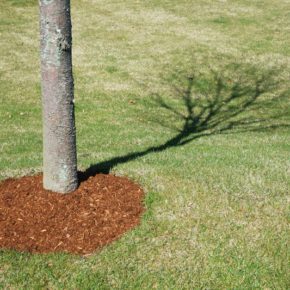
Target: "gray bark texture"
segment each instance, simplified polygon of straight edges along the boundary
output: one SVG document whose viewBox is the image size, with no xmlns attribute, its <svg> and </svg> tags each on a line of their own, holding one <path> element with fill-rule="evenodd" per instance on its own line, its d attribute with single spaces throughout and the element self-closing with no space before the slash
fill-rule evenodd
<svg viewBox="0 0 290 290">
<path fill-rule="evenodd" d="M 44 188 L 56 192 L 63 193 L 67 193 L 76 189 L 78 185 L 77 172 L 76 135 L 74 113 L 74 87 L 72 71 L 72 40 L 71 27 L 70 0 L 40 0 L 40 28 L 41 50 L 41 79 L 42 95 L 43 117 L 43 162 Z"/>
</svg>

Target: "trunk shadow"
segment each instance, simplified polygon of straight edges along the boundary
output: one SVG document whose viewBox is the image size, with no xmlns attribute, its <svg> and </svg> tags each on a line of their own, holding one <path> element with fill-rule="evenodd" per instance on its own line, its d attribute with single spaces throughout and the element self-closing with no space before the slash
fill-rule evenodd
<svg viewBox="0 0 290 290">
<path fill-rule="evenodd" d="M 283 89 L 283 84 L 277 78 L 278 70 L 272 70 L 261 73 L 249 66 L 237 65 L 232 65 L 223 72 L 217 71 L 213 71 L 208 75 L 198 75 L 194 73 L 184 76 L 179 75 L 174 81 L 170 83 L 172 94 L 166 98 L 158 94 L 154 95 L 153 104 L 167 113 L 168 119 L 164 115 L 157 117 L 155 121 L 161 126 L 168 127 L 175 130 L 176 134 L 162 144 L 152 146 L 144 150 L 133 152 L 91 165 L 85 172 L 79 172 L 79 178 L 80 182 L 99 173 L 103 173 L 107 174 L 117 165 L 129 162 L 152 153 L 161 152 L 173 147 L 179 147 L 189 143 L 196 139 L 217 134 L 230 134 L 253 131 L 257 132 L 267 130 L 272 130 L 285 127 L 290 127 L 290 122 L 287 118 L 290 114 L 287 105 L 289 91 L 288 87 Z M 172 105 L 171 98 L 178 99 L 182 105 L 178 106 Z M 180 127 L 173 127 L 171 124 L 176 122 L 181 123 Z M 172 123 L 172 117 L 176 121 Z"/>
</svg>

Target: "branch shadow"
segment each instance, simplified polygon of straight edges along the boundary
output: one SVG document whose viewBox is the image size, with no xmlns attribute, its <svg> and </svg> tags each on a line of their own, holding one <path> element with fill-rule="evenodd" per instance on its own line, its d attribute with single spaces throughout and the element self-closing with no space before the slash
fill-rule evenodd
<svg viewBox="0 0 290 290">
<path fill-rule="evenodd" d="M 192 72 L 186 75 L 182 74 L 174 75 L 169 82 L 171 89 L 171 94 L 165 98 L 158 93 L 154 94 L 153 105 L 162 110 L 163 114 L 158 114 L 154 121 L 160 125 L 176 131 L 175 135 L 162 144 L 152 146 L 144 150 L 130 153 L 120 156 L 92 165 L 84 172 L 79 173 L 80 182 L 99 173 L 108 174 L 116 165 L 126 163 L 149 154 L 165 151 L 170 148 L 183 146 L 199 138 L 219 134 L 230 134 L 254 131 L 256 132 L 281 128 L 290 126 L 290 121 L 286 117 L 290 115 L 287 104 L 289 90 L 279 78 L 279 68 L 261 72 L 250 66 L 235 64 L 224 68 L 223 72 L 211 70 L 205 74 Z M 177 127 L 173 125 L 180 123 Z"/>
</svg>

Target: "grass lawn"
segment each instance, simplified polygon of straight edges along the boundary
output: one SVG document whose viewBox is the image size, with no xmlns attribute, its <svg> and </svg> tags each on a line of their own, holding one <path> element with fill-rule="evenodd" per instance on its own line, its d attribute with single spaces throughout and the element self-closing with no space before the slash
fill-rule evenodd
<svg viewBox="0 0 290 290">
<path fill-rule="evenodd" d="M 80 169 L 96 168 L 129 177 L 142 185 L 146 192 L 145 204 L 147 209 L 140 226 L 95 254 L 86 258 L 63 254 L 34 255 L 5 250 L 0 252 L 0 288 L 11 289 L 262 289 L 290 289 L 289 263 L 290 113 L 290 37 L 290 3 L 286 0 L 255 0 L 135 1 L 73 0 L 72 5 L 77 138 L 78 148 L 78 165 Z M 42 130 L 40 90 L 38 13 L 37 0 L 0 0 L 0 179 L 31 174 L 42 171 Z"/>
</svg>

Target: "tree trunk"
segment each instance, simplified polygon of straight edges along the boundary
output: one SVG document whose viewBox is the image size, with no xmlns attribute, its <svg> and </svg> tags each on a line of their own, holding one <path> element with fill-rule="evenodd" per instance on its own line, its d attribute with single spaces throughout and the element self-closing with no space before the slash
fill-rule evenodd
<svg viewBox="0 0 290 290">
<path fill-rule="evenodd" d="M 78 187 L 77 172 L 76 139 L 74 113 L 74 90 L 72 70 L 72 42 L 71 29 L 70 0 L 40 0 L 40 24 L 41 46 L 41 74 L 43 117 L 43 162 L 44 188 L 50 190 L 61 193 L 66 193 L 74 190 Z"/>
</svg>

